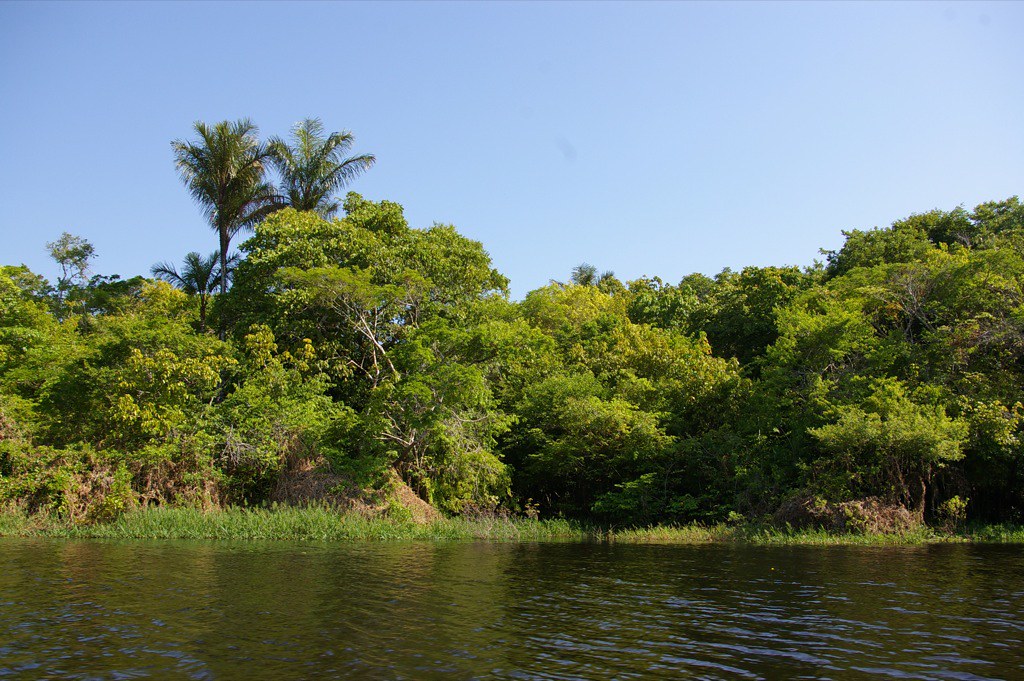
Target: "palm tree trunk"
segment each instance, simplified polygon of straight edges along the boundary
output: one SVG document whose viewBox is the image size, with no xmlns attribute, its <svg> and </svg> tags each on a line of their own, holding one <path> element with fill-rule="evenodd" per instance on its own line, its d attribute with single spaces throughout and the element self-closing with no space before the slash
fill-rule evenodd
<svg viewBox="0 0 1024 681">
<path fill-rule="evenodd" d="M 219 229 L 220 241 L 220 286 L 222 295 L 226 293 L 227 285 L 227 254 L 230 238 L 227 228 L 223 226 Z"/>
<path fill-rule="evenodd" d="M 228 276 L 227 267 L 227 252 L 230 240 L 230 236 L 226 226 L 222 226 L 219 230 L 220 240 L 220 280 L 221 278 L 220 287 L 222 296 L 226 293 Z M 222 341 L 226 339 L 226 326 L 222 315 L 219 325 L 219 336 Z"/>
<path fill-rule="evenodd" d="M 209 293 L 199 293 L 200 309 L 199 314 L 200 312 L 200 330 L 205 333 L 206 329 L 206 315 Z"/>
</svg>

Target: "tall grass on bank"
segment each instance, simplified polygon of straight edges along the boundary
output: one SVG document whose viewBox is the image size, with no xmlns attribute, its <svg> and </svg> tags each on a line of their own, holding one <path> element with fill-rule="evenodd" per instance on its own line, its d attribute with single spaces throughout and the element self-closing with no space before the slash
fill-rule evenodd
<svg viewBox="0 0 1024 681">
<path fill-rule="evenodd" d="M 987 525 L 971 527 L 964 531 L 964 535 L 967 541 L 989 543 L 1016 543 L 1024 544 L 1024 526 L 1020 526 L 1005 524 L 999 524 L 995 525 Z"/>
<path fill-rule="evenodd" d="M 908 531 L 897 533 L 848 533 L 838 534 L 821 529 L 807 529 L 795 530 L 775 528 L 743 528 L 741 539 L 749 543 L 760 545 L 865 545 L 869 546 L 890 545 L 916 545 L 920 544 L 963 540 L 957 536 L 936 534 L 931 528 L 921 526 Z"/>
<path fill-rule="evenodd" d="M 710 526 L 691 524 L 693 525 L 673 526 L 658 525 L 649 527 L 609 529 L 599 532 L 595 538 L 613 542 L 637 544 L 697 544 L 732 541 L 736 538 L 736 528 L 721 524 Z"/>
<path fill-rule="evenodd" d="M 74 525 L 44 516 L 27 516 L 21 513 L 0 514 L 0 536 L 38 536 L 74 538 L 134 539 L 261 540 L 326 541 L 363 540 L 480 540 L 518 542 L 549 541 L 583 542 L 587 541 L 694 544 L 729 540 L 733 530 L 724 526 L 705 527 L 695 525 L 678 527 L 662 526 L 633 529 L 608 529 L 564 519 L 537 519 L 508 517 L 446 518 L 422 524 L 409 521 L 341 512 L 326 506 L 294 507 L 283 506 L 270 508 L 229 508 L 213 511 L 179 508 L 153 508 L 129 512 L 110 522 L 85 525 Z"/>
<path fill-rule="evenodd" d="M 496 517 L 443 519 L 424 524 L 381 517 L 373 518 L 354 513 L 342 513 L 328 507 L 231 508 L 208 512 L 184 508 L 153 508 L 129 512 L 110 522 L 78 526 L 41 515 L 30 516 L 18 511 L 0 512 L 0 536 L 124 539 L 260 540 L 323 541 L 367 540 L 376 541 L 416 540 L 438 541 L 481 540 L 505 542 L 566 541 L 641 544 L 696 544 L 732 542 L 759 545 L 904 545 L 945 542 L 1024 543 L 1024 527 L 1003 525 L 975 527 L 949 535 L 924 527 L 900 534 L 835 534 L 820 530 L 796 530 L 749 526 L 710 525 L 658 526 L 643 528 L 602 528 L 567 520 Z"/>
<path fill-rule="evenodd" d="M 948 532 L 923 525 L 900 533 L 834 533 L 819 529 L 797 529 L 749 526 L 737 528 L 737 540 L 758 545 L 872 545 L 913 545 L 943 543 L 1024 543 L 1024 527 L 1009 525 L 979 525 Z"/>
<path fill-rule="evenodd" d="M 459 519 L 442 519 L 426 524 L 383 518 L 371 518 L 355 513 L 341 513 L 327 506 L 241 509 L 233 508 L 207 512 L 185 508 L 154 508 L 126 513 L 111 522 L 88 525 L 73 525 L 50 519 L 13 514 L 0 515 L 0 535 L 120 539 L 277 540 L 312 541 L 377 540 L 458 540 L 529 541 L 580 541 L 588 538 L 588 532 L 579 524 L 560 519 L 538 520 L 511 518 Z"/>
<path fill-rule="evenodd" d="M 31 517 L 17 510 L 2 510 L 0 513 L 0 536 L 29 536 L 40 534 L 40 521 L 36 518 Z"/>
</svg>

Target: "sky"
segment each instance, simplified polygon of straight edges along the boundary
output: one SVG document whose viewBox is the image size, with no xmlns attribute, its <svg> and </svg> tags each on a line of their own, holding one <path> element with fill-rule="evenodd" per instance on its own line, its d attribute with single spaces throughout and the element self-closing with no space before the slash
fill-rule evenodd
<svg viewBox="0 0 1024 681">
<path fill-rule="evenodd" d="M 769 265 L 809 265 L 843 243 L 842 230 L 881 227 L 914 213 L 997 200 L 1024 193 L 1024 3 L 555 3 L 33 3 L 2 2 L 0 17 L 0 264 L 24 264 L 53 280 L 57 271 L 44 246 L 66 230 L 96 245 L 95 273 L 134 276 L 159 261 L 179 262 L 187 251 L 212 252 L 216 236 L 176 175 L 170 142 L 192 137 L 192 123 L 252 118 L 264 136 L 283 135 L 303 117 L 320 117 L 329 130 L 350 130 L 356 138 L 351 153 L 374 153 L 377 164 L 349 187 L 370 199 L 400 202 L 414 228 L 446 223 L 484 244 L 498 269 L 510 278 L 515 299 L 587 262 L 627 280 L 647 275 L 674 282 L 691 273 Z"/>
</svg>

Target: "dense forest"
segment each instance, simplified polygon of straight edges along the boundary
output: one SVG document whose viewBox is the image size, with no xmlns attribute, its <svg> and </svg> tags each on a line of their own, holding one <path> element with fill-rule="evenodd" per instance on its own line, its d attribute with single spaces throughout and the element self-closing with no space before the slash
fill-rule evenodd
<svg viewBox="0 0 1024 681">
<path fill-rule="evenodd" d="M 0 504 L 87 523 L 143 505 L 259 505 L 282 499 L 285 481 L 305 480 L 308 501 L 391 494 L 399 484 L 446 514 L 499 513 L 573 517 L 614 524 L 768 521 L 855 528 L 884 516 L 934 524 L 1024 520 L 1024 206 L 1016 199 L 912 215 L 887 227 L 845 232 L 845 244 L 811 267 L 753 267 L 669 283 L 655 277 L 624 282 L 587 264 L 514 302 L 483 246 L 445 224 L 413 229 L 397 203 L 337 192 L 374 162 L 372 156 L 345 157 L 352 136 L 326 133 L 318 121 L 304 121 L 287 140 L 260 141 L 251 122 L 195 125 L 196 140 L 172 143 L 177 170 L 218 236 L 219 251 L 187 254 L 182 265 L 156 264 L 150 277 L 119 278 L 92 274 L 93 246 L 70 233 L 47 246 L 62 271 L 56 283 L 14 264 L 0 268 Z"/>
</svg>

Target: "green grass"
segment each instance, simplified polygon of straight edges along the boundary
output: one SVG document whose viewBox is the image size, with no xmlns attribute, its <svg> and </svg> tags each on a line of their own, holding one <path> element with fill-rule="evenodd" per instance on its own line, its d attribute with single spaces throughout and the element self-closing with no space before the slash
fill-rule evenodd
<svg viewBox="0 0 1024 681">
<path fill-rule="evenodd" d="M 230 508 L 208 512 L 184 508 L 156 508 L 126 513 L 114 521 L 88 525 L 74 525 L 39 516 L 29 517 L 16 513 L 0 514 L 0 536 L 41 536 L 75 538 L 145 539 L 262 540 L 332 541 L 353 540 L 467 540 L 482 539 L 498 541 L 581 541 L 587 539 L 589 533 L 578 524 L 563 520 L 538 520 L 507 518 L 467 519 L 445 519 L 422 525 L 411 522 L 367 517 L 357 514 L 344 514 L 325 507 L 252 509 Z"/>
<path fill-rule="evenodd" d="M 673 526 L 661 525 L 649 527 L 613 529 L 606 530 L 597 535 L 597 538 L 612 542 L 643 544 L 696 544 L 732 541 L 738 537 L 736 528 L 721 524 L 710 526 L 691 524 L 693 525 Z"/>
<path fill-rule="evenodd" d="M 964 531 L 963 535 L 967 541 L 989 543 L 1024 543 L 1024 526 L 1019 526 L 1003 524 L 990 525 L 970 527 Z"/>
<path fill-rule="evenodd" d="M 886 545 L 915 545 L 940 542 L 963 541 L 957 535 L 939 534 L 927 527 L 922 527 L 902 533 L 852 533 L 838 534 L 819 529 L 794 530 L 774 528 L 744 528 L 742 540 L 759 545 L 867 545 L 873 546 Z"/>
<path fill-rule="evenodd" d="M 5 511 L 0 513 L 0 536 L 28 536 L 36 533 L 37 520 L 17 511 Z"/>
<path fill-rule="evenodd" d="M 378 541 L 407 540 L 446 541 L 481 540 L 511 542 L 558 541 L 578 542 L 595 541 L 637 544 L 690 544 L 735 542 L 759 545 L 900 545 L 949 542 L 1024 543 L 1024 527 L 1001 525 L 975 527 L 947 535 L 926 527 L 902 534 L 834 534 L 819 530 L 794 530 L 747 526 L 712 525 L 658 526 L 643 528 L 601 528 L 563 519 L 540 520 L 520 518 L 443 519 L 426 524 L 340 513 L 327 507 L 252 509 L 231 508 L 207 512 L 193 509 L 154 508 L 126 513 L 112 522 L 76 526 L 45 516 L 29 516 L 17 511 L 0 512 L 0 536 L 126 539 L 266 540 L 319 541 L 373 540 Z"/>
</svg>

